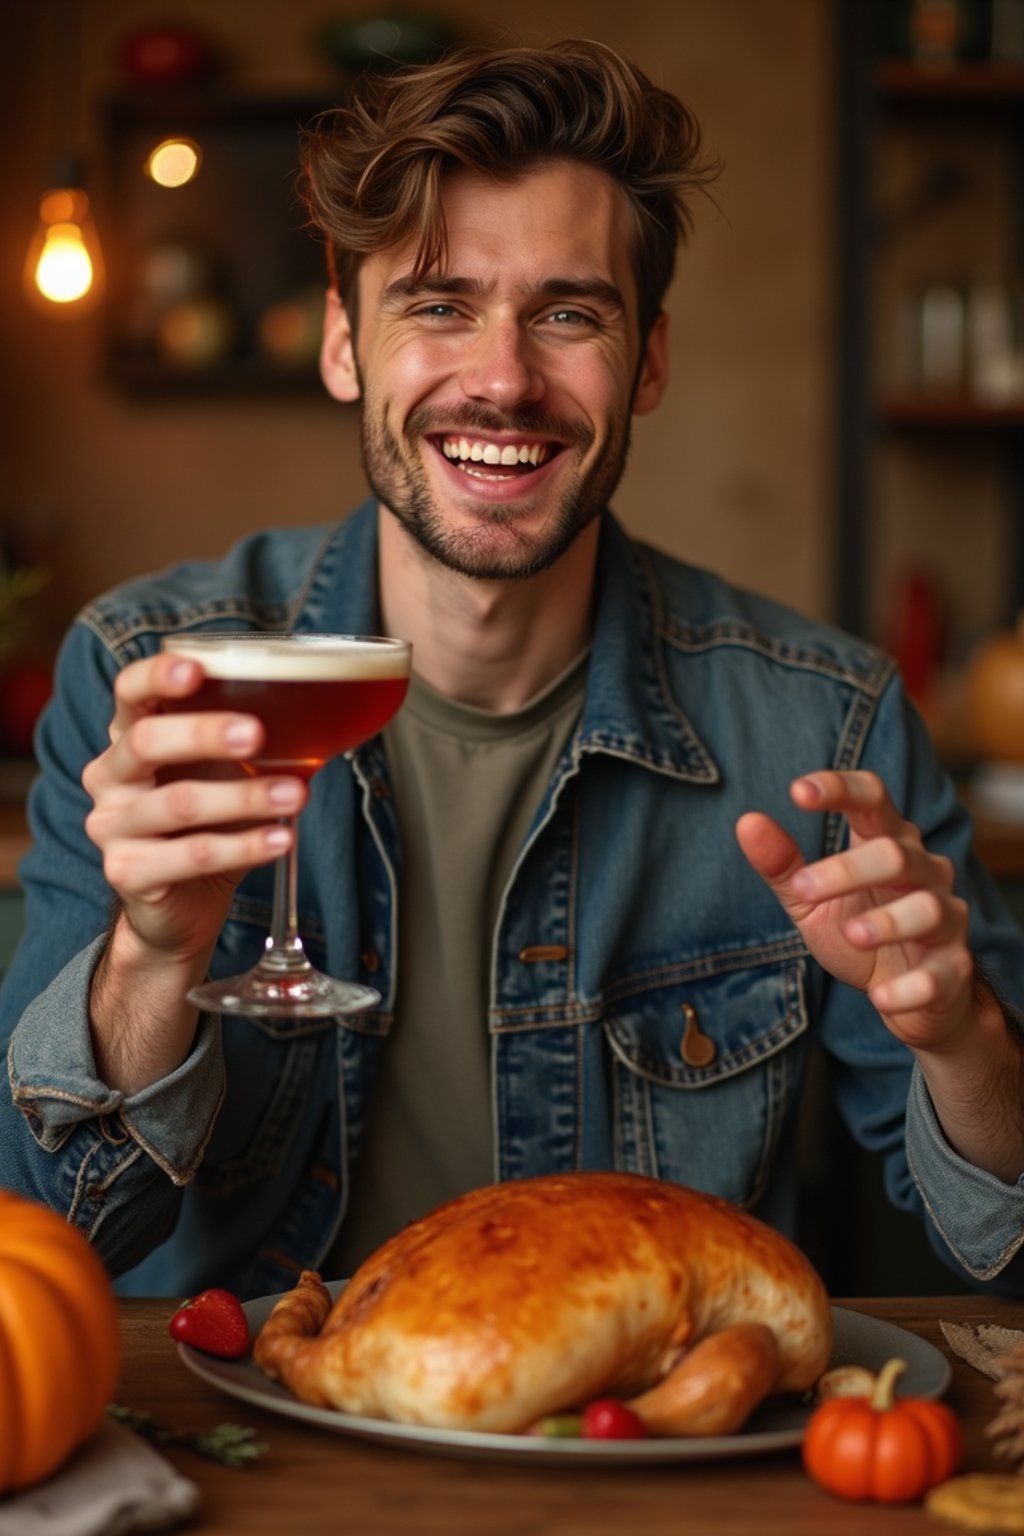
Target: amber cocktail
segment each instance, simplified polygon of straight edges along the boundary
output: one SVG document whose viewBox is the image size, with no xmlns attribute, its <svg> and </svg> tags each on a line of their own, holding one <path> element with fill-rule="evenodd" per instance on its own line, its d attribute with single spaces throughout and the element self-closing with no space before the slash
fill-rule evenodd
<svg viewBox="0 0 1024 1536">
<path fill-rule="evenodd" d="M 411 646 L 405 641 L 380 637 L 244 632 L 195 632 L 166 636 L 162 648 L 200 663 L 205 678 L 197 691 L 173 706 L 183 712 L 217 710 L 257 715 L 266 733 L 260 752 L 242 766 L 252 773 L 286 773 L 309 779 L 331 758 L 360 745 L 381 730 L 401 704 L 407 690 L 411 666 Z M 296 847 L 276 862 L 272 924 L 263 957 L 250 973 L 193 988 L 189 1000 L 207 1011 L 255 1016 L 321 1016 L 361 1011 L 379 1004 L 380 994 L 371 988 L 322 975 L 307 960 L 296 928 Z"/>
</svg>

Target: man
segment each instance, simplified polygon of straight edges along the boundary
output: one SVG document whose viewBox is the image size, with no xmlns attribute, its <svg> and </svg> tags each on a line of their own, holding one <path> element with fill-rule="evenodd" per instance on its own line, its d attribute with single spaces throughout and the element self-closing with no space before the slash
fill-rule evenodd
<svg viewBox="0 0 1024 1536">
<path fill-rule="evenodd" d="M 655 409 L 667 384 L 665 290 L 702 170 L 696 126 L 681 105 L 599 44 L 569 43 L 550 49 L 465 54 L 410 76 L 368 84 L 367 98 L 322 123 L 305 147 L 309 202 L 333 258 L 321 368 L 332 396 L 362 405 L 364 460 L 374 499 L 336 528 L 257 534 L 218 564 L 191 564 L 112 592 L 88 608 L 64 645 L 56 699 L 40 731 L 25 939 L 3 991 L 11 1090 L 0 1116 L 4 1181 L 47 1200 L 83 1228 L 128 1289 L 182 1294 L 212 1282 L 252 1295 L 285 1289 L 302 1266 L 343 1274 L 400 1223 L 471 1185 L 564 1168 L 618 1166 L 720 1191 L 784 1228 L 793 1226 L 792 1130 L 811 1035 L 835 1058 L 840 1109 L 863 1141 L 884 1151 L 891 1197 L 920 1213 L 949 1264 L 979 1283 L 1019 1292 L 1024 1274 L 1024 1071 L 1018 1013 L 1024 1001 L 1024 943 L 969 854 L 970 829 L 887 660 L 871 648 L 631 542 L 607 509 L 627 456 L 630 416 Z M 252 717 L 160 712 L 197 688 L 198 666 L 157 651 L 168 630 L 222 626 L 394 633 L 414 642 L 414 688 L 387 732 L 312 781 L 242 776 L 262 729 Z M 379 1011 L 339 1022 L 198 1018 L 184 997 L 193 982 L 251 964 L 267 926 L 270 863 L 288 842 L 278 817 L 304 807 L 299 926 L 324 969 L 373 981 L 384 997 Z"/>
</svg>

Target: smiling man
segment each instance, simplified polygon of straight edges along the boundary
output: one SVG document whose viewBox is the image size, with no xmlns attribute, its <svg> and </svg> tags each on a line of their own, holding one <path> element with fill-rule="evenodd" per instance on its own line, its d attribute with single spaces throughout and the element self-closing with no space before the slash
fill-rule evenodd
<svg viewBox="0 0 1024 1536">
<path fill-rule="evenodd" d="M 667 384 L 666 292 L 694 199 L 711 176 L 691 113 L 606 47 L 574 41 L 546 49 L 467 50 L 434 67 L 362 82 L 349 106 L 321 118 L 304 142 L 305 193 L 330 255 L 322 376 L 335 399 L 360 406 L 369 501 L 335 527 L 256 532 L 218 563 L 188 563 L 101 596 L 70 631 L 38 742 L 25 937 L 1 993 L 11 1088 L 0 1107 L 3 1182 L 45 1199 L 86 1231 L 127 1290 L 182 1295 L 214 1283 L 250 1296 L 288 1289 L 302 1267 L 346 1275 L 383 1238 L 448 1197 L 494 1181 L 575 1168 L 621 1168 L 717 1192 L 791 1231 L 795 1208 L 794 1124 L 811 1040 L 831 1054 L 838 1108 L 859 1138 L 884 1154 L 890 1197 L 919 1216 L 950 1268 L 981 1287 L 1024 1291 L 1024 941 L 970 852 L 971 828 L 887 657 L 871 647 L 629 539 L 609 508 L 627 459 L 631 418 L 659 406 Z M 258 719 L 180 709 L 201 682 L 198 664 L 159 652 L 168 631 L 222 627 L 396 634 L 414 643 L 408 702 L 380 736 L 304 782 L 237 772 L 262 739 Z M 268 928 L 271 863 L 289 839 L 278 818 L 304 806 L 298 925 L 322 968 L 374 984 L 381 1006 L 349 1020 L 198 1017 L 185 995 L 196 981 L 245 969 Z"/>
</svg>

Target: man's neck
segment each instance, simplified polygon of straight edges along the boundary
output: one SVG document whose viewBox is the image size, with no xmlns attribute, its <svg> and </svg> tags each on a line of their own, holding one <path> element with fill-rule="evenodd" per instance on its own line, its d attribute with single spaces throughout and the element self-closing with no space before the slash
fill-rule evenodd
<svg viewBox="0 0 1024 1536">
<path fill-rule="evenodd" d="M 384 632 L 412 641 L 414 671 L 439 693 L 466 704 L 504 713 L 521 708 L 570 665 L 590 640 L 599 522 L 595 518 L 553 567 L 525 580 L 481 581 L 445 569 L 412 539 L 388 510 L 379 509 L 380 599 Z"/>
</svg>

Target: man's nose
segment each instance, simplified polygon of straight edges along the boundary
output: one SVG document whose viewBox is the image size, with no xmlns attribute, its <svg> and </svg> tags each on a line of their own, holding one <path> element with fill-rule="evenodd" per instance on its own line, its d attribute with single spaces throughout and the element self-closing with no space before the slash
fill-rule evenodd
<svg viewBox="0 0 1024 1536">
<path fill-rule="evenodd" d="M 525 401 L 538 401 L 544 393 L 545 383 L 534 343 L 516 320 L 490 321 L 474 338 L 462 370 L 462 388 L 467 397 L 487 401 L 502 409 L 508 409 Z"/>
</svg>

